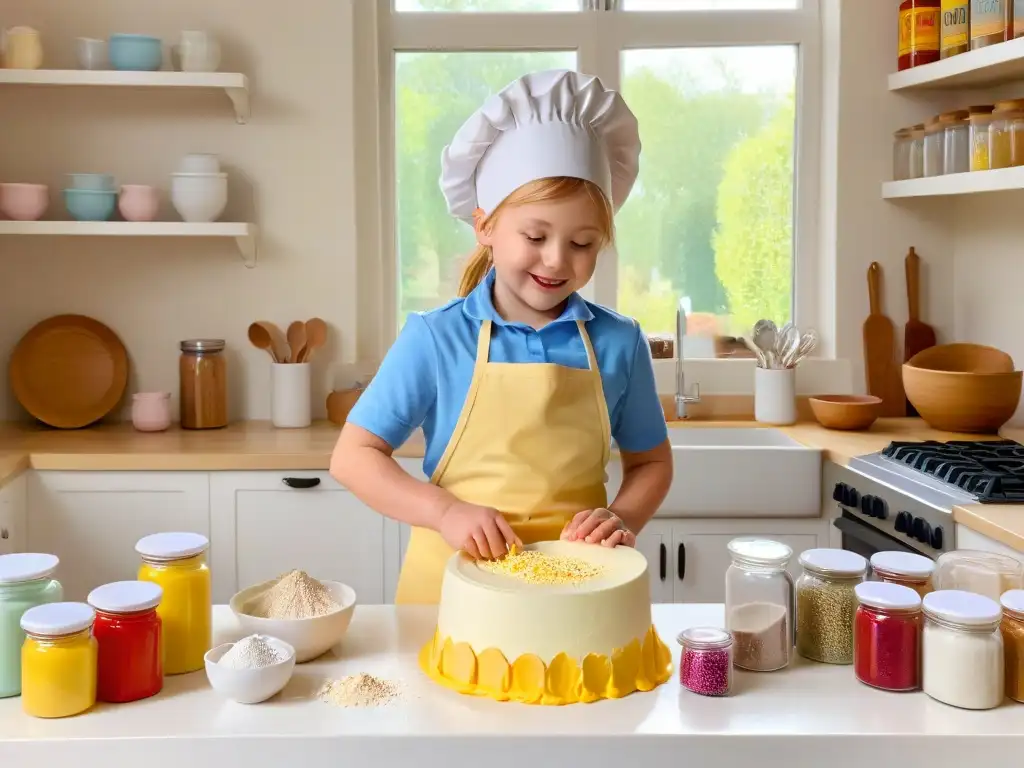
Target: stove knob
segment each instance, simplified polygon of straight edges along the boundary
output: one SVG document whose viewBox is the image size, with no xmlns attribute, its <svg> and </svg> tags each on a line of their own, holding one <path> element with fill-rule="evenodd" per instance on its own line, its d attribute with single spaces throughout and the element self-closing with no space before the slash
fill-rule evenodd
<svg viewBox="0 0 1024 768">
<path fill-rule="evenodd" d="M 901 533 L 908 533 L 912 523 L 912 519 L 910 513 L 906 511 L 900 511 L 896 517 L 894 525 L 895 531 Z"/>
<path fill-rule="evenodd" d="M 922 518 L 917 518 L 914 522 L 913 538 L 922 543 L 929 544 L 931 536 L 931 527 L 929 523 Z"/>
<path fill-rule="evenodd" d="M 942 549 L 944 537 L 942 526 L 936 526 L 931 533 L 931 546 L 936 549 Z"/>
<path fill-rule="evenodd" d="M 912 519 L 912 524 L 908 532 L 911 537 L 920 541 L 923 534 L 924 528 L 926 521 L 922 518 L 917 517 Z"/>
<path fill-rule="evenodd" d="M 872 516 L 881 520 L 887 519 L 888 515 L 888 507 L 886 502 L 882 498 L 875 497 L 872 501 Z"/>
<path fill-rule="evenodd" d="M 851 487 L 847 487 L 847 496 L 846 505 L 852 507 L 857 507 L 860 502 L 860 495 L 858 491 Z"/>
<path fill-rule="evenodd" d="M 848 487 L 843 483 L 837 483 L 835 484 L 832 496 L 833 500 L 840 503 L 845 503 L 844 501 L 847 495 Z"/>
<path fill-rule="evenodd" d="M 871 501 L 873 497 L 869 495 L 863 495 L 860 500 L 860 508 L 862 513 L 869 516 L 871 515 Z"/>
</svg>

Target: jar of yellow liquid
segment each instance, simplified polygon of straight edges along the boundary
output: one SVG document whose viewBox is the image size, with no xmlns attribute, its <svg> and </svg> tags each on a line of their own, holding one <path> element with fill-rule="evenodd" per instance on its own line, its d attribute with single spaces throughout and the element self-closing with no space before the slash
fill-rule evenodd
<svg viewBox="0 0 1024 768">
<path fill-rule="evenodd" d="M 989 148 L 990 168 L 995 169 L 1012 167 L 1014 158 L 1012 128 L 1015 121 L 1019 118 L 1024 107 L 1024 100 L 1004 100 L 995 103 L 989 130 Z"/>
<path fill-rule="evenodd" d="M 163 589 L 163 597 L 157 611 L 162 623 L 162 643 L 164 651 L 164 675 L 187 673 L 205 668 L 204 656 L 212 645 L 212 615 L 211 576 L 205 559 L 209 544 L 207 537 L 197 533 L 169 532 L 149 535 L 139 540 L 135 546 L 143 561 L 136 578 L 158 584 Z"/>
<path fill-rule="evenodd" d="M 969 107 L 970 162 L 970 171 L 991 170 L 989 146 L 989 130 L 992 120 L 993 105 Z"/>
<path fill-rule="evenodd" d="M 70 602 L 58 602 L 37 606 L 26 611 L 21 618 L 21 626 L 26 635 L 22 650 L 22 708 L 28 715 L 43 718 L 57 718 L 71 716 L 87 711 L 96 702 L 98 645 L 91 632 L 95 613 L 86 603 Z"/>
</svg>

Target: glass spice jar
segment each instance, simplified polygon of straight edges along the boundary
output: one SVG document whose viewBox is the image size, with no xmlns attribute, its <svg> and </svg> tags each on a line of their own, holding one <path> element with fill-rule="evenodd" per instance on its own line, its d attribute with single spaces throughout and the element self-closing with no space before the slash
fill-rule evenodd
<svg viewBox="0 0 1024 768">
<path fill-rule="evenodd" d="M 880 551 L 872 555 L 870 562 L 873 580 L 897 584 L 911 588 L 922 598 L 933 590 L 932 579 L 935 563 L 925 556 L 911 553 L 892 551 Z"/>
<path fill-rule="evenodd" d="M 924 138 L 925 132 L 923 123 L 910 127 L 911 134 L 909 156 L 909 178 L 913 179 L 922 178 L 924 171 L 923 165 L 924 159 Z"/>
<path fill-rule="evenodd" d="M 729 542 L 728 548 L 732 561 L 725 575 L 725 604 L 726 628 L 733 636 L 735 665 L 744 669 L 767 672 L 781 669 L 789 665 L 793 638 L 793 597 L 794 582 L 786 568 L 793 554 L 788 545 L 775 541 L 753 537 L 740 537 Z"/>
<path fill-rule="evenodd" d="M 682 648 L 680 663 L 680 683 L 691 692 L 708 696 L 726 696 L 731 692 L 733 669 L 733 639 L 729 632 L 721 629 L 709 627 L 695 627 L 683 631 L 677 638 Z"/>
<path fill-rule="evenodd" d="M 970 113 L 966 110 L 958 110 L 942 114 L 941 118 L 944 128 L 944 158 L 943 162 L 944 174 L 965 173 L 970 171 L 970 135 L 968 118 Z"/>
<path fill-rule="evenodd" d="M 17 553 L 0 556 L 0 698 L 15 696 L 21 694 L 21 649 L 26 635 L 21 626 L 21 619 L 26 611 L 36 606 L 63 600 L 63 591 L 61 583 L 51 577 L 59 564 L 59 558 L 50 554 L 28 553 Z"/>
<path fill-rule="evenodd" d="M 123 581 L 109 583 L 93 589 L 86 599 L 96 613 L 93 632 L 98 644 L 98 665 L 97 700 L 108 702 L 130 702 L 153 696 L 163 688 L 163 671 L 162 622 L 156 610 L 163 596 L 161 587 L 155 583 L 139 581 Z"/>
<path fill-rule="evenodd" d="M 969 18 L 970 0 L 941 0 L 940 58 L 944 59 L 970 51 L 970 31 Z"/>
<path fill-rule="evenodd" d="M 22 647 L 22 707 L 26 714 L 41 718 L 57 718 L 75 715 L 90 709 L 96 703 L 97 671 L 97 643 L 91 632 L 95 613 L 88 604 L 77 602 L 57 602 L 31 608 L 22 616 L 21 625 L 27 636 Z"/>
<path fill-rule="evenodd" d="M 944 171 L 944 127 L 939 116 L 935 116 L 925 124 L 924 135 L 922 172 L 924 177 L 933 177 L 943 175 Z"/>
<path fill-rule="evenodd" d="M 994 169 L 1011 167 L 1013 163 L 1013 150 L 1012 127 L 1015 120 L 1020 117 L 1024 108 L 1024 101 L 1018 100 L 1003 100 L 995 103 L 989 128 L 989 147 L 990 167 Z"/>
<path fill-rule="evenodd" d="M 899 6 L 898 65 L 900 71 L 940 60 L 941 0 L 904 0 Z"/>
<path fill-rule="evenodd" d="M 921 670 L 921 630 L 923 621 L 920 595 L 909 587 L 892 583 L 872 581 L 859 584 L 854 589 L 859 602 L 854 621 L 854 669 L 857 679 L 869 686 L 890 691 L 910 691 L 920 688 Z"/>
<path fill-rule="evenodd" d="M 180 424 L 183 429 L 204 429 L 225 427 L 228 423 L 227 402 L 227 382 L 226 361 L 223 355 L 226 341 L 219 339 L 194 339 L 180 342 L 179 374 L 180 382 Z"/>
<path fill-rule="evenodd" d="M 893 180 L 898 181 L 905 180 L 910 178 L 910 153 L 911 131 L 907 128 L 902 128 L 894 133 L 893 148 Z"/>
<path fill-rule="evenodd" d="M 991 105 L 969 107 L 969 114 L 970 171 L 981 171 L 990 169 L 989 148 L 989 128 L 992 118 L 991 113 L 995 107 Z"/>
<path fill-rule="evenodd" d="M 971 0 L 970 15 L 970 26 L 971 48 L 973 50 L 1004 42 L 1012 38 L 1013 30 L 1013 6 L 1014 0 Z"/>
<path fill-rule="evenodd" d="M 835 664 L 851 664 L 853 660 L 853 621 L 858 601 L 855 592 L 856 585 L 863 582 L 868 565 L 867 560 L 859 554 L 841 549 L 819 548 L 803 551 L 799 560 L 803 570 L 796 583 L 796 649 L 801 656 L 819 662 Z"/>
<path fill-rule="evenodd" d="M 1003 615 L 1000 627 L 1004 648 L 1005 694 L 1015 701 L 1024 703 L 1024 590 L 1005 591 L 1000 600 L 1003 611 Z"/>
</svg>

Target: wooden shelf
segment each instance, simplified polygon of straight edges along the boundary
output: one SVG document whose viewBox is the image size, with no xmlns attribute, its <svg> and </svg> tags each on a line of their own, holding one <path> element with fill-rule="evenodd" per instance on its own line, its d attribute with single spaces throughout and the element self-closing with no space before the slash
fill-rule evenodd
<svg viewBox="0 0 1024 768">
<path fill-rule="evenodd" d="M 257 261 L 256 225 L 249 223 L 216 222 L 210 223 L 160 222 L 123 222 L 119 221 L 103 222 L 75 221 L 0 221 L 0 235 L 89 236 L 183 237 L 230 237 L 234 239 L 246 267 L 253 268 Z"/>
<path fill-rule="evenodd" d="M 44 70 L 0 69 L 0 85 L 80 86 L 95 87 L 113 87 L 200 88 L 224 90 L 232 103 L 237 123 L 244 125 L 250 118 L 250 105 L 247 75 L 237 73 L 201 73 L 162 71 L 155 72 L 99 70 Z"/>
<path fill-rule="evenodd" d="M 988 86 L 1024 80 L 1024 37 L 968 52 L 936 62 L 889 75 L 888 86 L 890 91 L 902 91 L 918 89 L 946 89 Z"/>
<path fill-rule="evenodd" d="M 922 197 L 941 197 L 1024 189 L 1024 166 L 1002 169 L 955 174 L 909 180 L 885 182 L 882 186 L 882 198 L 887 199 Z"/>
</svg>

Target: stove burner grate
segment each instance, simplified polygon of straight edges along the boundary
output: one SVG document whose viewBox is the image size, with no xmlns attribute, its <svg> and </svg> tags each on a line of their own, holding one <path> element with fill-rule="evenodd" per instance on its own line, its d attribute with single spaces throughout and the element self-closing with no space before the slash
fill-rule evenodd
<svg viewBox="0 0 1024 768">
<path fill-rule="evenodd" d="M 953 441 L 893 442 L 882 451 L 883 456 L 976 496 L 979 503 L 1024 503 L 1024 445 L 1011 440 L 997 439 L 988 441 Z"/>
</svg>

